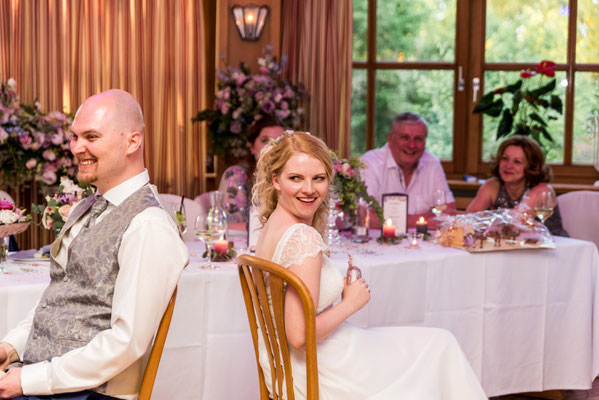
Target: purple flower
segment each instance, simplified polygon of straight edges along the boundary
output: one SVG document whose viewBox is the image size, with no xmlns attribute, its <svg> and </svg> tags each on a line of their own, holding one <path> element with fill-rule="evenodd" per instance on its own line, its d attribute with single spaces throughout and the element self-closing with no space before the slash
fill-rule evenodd
<svg viewBox="0 0 599 400">
<path fill-rule="evenodd" d="M 282 101 L 280 105 L 280 108 L 283 110 L 287 110 L 288 108 L 288 103 L 286 101 Z"/>
<path fill-rule="evenodd" d="M 260 91 L 258 91 L 254 96 L 254 97 L 256 101 L 260 101 L 264 96 L 264 92 Z"/>
<path fill-rule="evenodd" d="M 59 145 L 63 143 L 63 139 L 62 135 L 56 134 L 52 134 L 51 140 L 52 144 L 57 145 Z"/>
<path fill-rule="evenodd" d="M 227 103 L 223 103 L 220 108 L 221 113 L 223 114 L 227 114 L 229 111 L 229 105 Z"/>
<path fill-rule="evenodd" d="M 260 73 L 262 73 L 264 75 L 268 75 L 269 73 L 269 69 L 267 67 L 261 66 L 259 69 Z"/>
<path fill-rule="evenodd" d="M 288 110 L 276 110 L 275 113 L 276 117 L 280 120 L 284 120 L 290 115 L 290 111 Z"/>
<path fill-rule="evenodd" d="M 273 112 L 275 108 L 275 107 L 274 103 L 270 100 L 267 100 L 267 101 L 263 103 L 261 108 L 263 112 L 269 114 Z"/>
<path fill-rule="evenodd" d="M 242 129 L 242 125 L 241 124 L 239 121 L 235 121 L 231 123 L 229 128 L 230 132 L 237 134 L 241 133 Z"/>
</svg>

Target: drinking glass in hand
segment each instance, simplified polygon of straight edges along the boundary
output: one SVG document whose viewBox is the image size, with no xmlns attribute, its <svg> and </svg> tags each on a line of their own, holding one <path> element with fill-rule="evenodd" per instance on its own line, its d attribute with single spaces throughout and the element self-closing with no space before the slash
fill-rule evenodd
<svg viewBox="0 0 599 400">
<path fill-rule="evenodd" d="M 546 189 L 537 193 L 536 197 L 534 201 L 534 208 L 533 208 L 535 216 L 543 223 L 553 214 L 553 210 L 556 204 L 556 200 L 554 192 L 550 189 Z"/>
<path fill-rule="evenodd" d="M 431 211 L 435 214 L 435 216 L 439 217 L 447 207 L 446 203 L 445 190 L 441 189 L 435 189 L 433 192 L 433 203 L 431 207 Z"/>
</svg>

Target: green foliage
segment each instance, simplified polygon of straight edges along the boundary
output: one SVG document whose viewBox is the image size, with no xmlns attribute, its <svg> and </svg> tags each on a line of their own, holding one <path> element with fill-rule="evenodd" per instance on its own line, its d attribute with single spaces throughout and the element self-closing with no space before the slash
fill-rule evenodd
<svg viewBox="0 0 599 400">
<path fill-rule="evenodd" d="M 557 119 L 556 115 L 562 115 L 562 103 L 560 98 L 553 93 L 556 87 L 555 73 L 553 69 L 555 63 L 544 61 L 536 66 L 536 71 L 522 71 L 520 79 L 513 83 L 493 90 L 483 95 L 472 112 L 481 113 L 493 117 L 500 117 L 496 133 L 495 139 L 500 140 L 512 134 L 531 136 L 540 143 L 555 142 L 548 130 L 548 120 Z M 505 103 L 504 96 L 512 101 Z M 551 79 L 546 81 L 546 77 Z"/>
<path fill-rule="evenodd" d="M 335 193 L 339 198 L 343 212 L 349 216 L 351 222 L 354 223 L 357 206 L 357 199 L 361 197 L 365 200 L 376 215 L 381 225 L 384 223 L 383 210 L 378 201 L 372 196 L 368 194 L 366 184 L 362 179 L 358 171 L 367 167 L 356 157 L 352 157 L 345 159 L 338 158 L 337 154 L 333 152 L 331 153 L 334 163 L 334 176 L 332 188 Z"/>
</svg>

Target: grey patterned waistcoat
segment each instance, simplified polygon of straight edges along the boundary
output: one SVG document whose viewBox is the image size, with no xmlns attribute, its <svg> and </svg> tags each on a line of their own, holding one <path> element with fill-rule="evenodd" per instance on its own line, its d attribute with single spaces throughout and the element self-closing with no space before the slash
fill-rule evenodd
<svg viewBox="0 0 599 400">
<path fill-rule="evenodd" d="M 84 346 L 100 332 L 110 328 L 112 301 L 115 283 L 119 271 L 118 256 L 122 236 L 133 218 L 148 207 L 161 207 L 147 184 L 131 195 L 97 224 L 81 230 L 71 243 L 68 250 L 68 260 L 65 270 L 52 256 L 50 270 L 51 282 L 43 294 L 36 311 L 23 358 L 24 365 L 48 360 Z M 85 215 L 95 201 L 95 197 L 89 196 L 74 211 L 63 228 L 64 232 Z"/>
</svg>

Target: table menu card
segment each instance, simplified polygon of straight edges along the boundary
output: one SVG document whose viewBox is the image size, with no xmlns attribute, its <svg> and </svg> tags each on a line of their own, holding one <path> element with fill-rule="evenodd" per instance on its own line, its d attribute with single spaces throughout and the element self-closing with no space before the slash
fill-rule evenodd
<svg viewBox="0 0 599 400">
<path fill-rule="evenodd" d="M 395 235 L 406 234 L 407 230 L 408 202 L 408 195 L 401 193 L 388 193 L 383 195 L 383 205 L 382 203 L 384 219 L 385 221 L 391 219 L 392 223 L 395 227 Z"/>
</svg>

